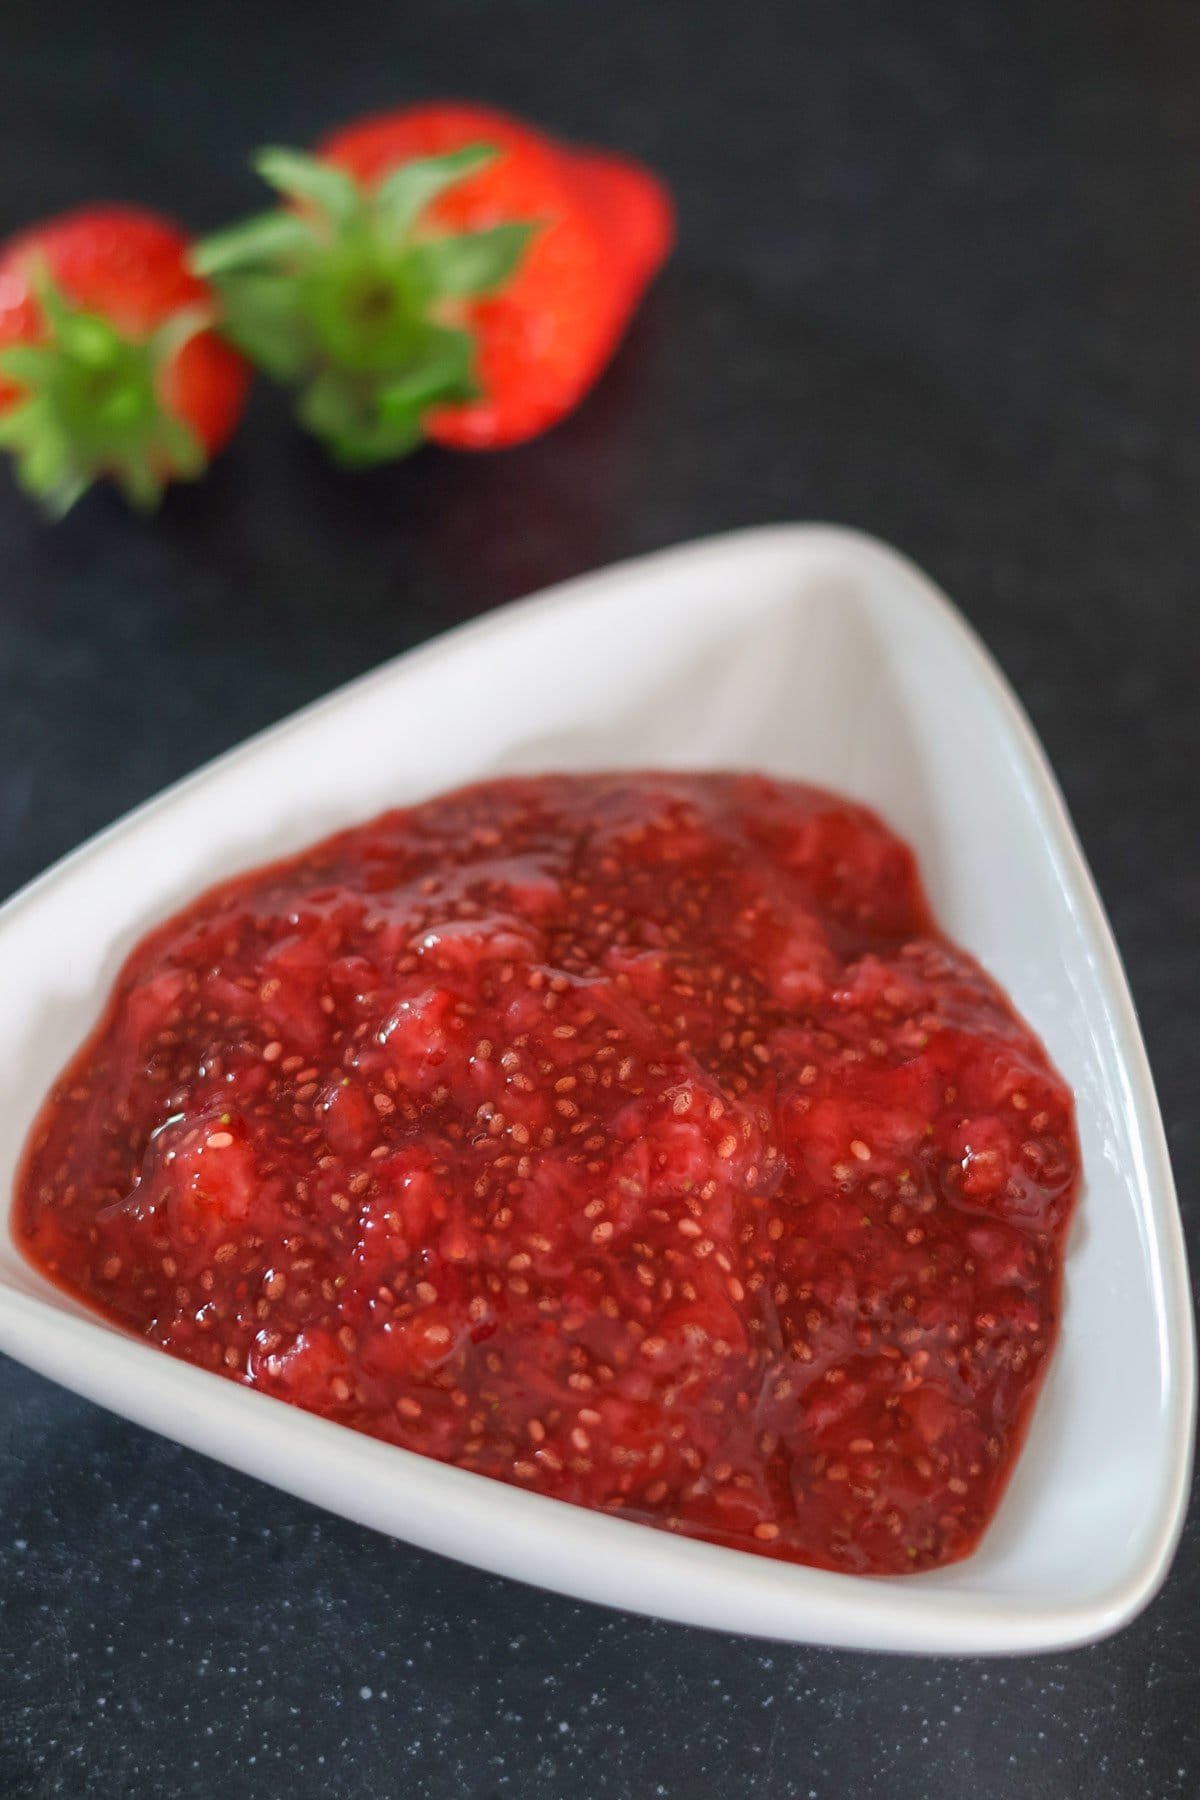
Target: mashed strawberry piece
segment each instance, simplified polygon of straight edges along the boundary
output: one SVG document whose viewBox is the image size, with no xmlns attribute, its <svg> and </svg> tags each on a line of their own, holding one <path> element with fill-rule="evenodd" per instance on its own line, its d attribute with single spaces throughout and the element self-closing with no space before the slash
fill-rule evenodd
<svg viewBox="0 0 1200 1800">
<path fill-rule="evenodd" d="M 177 1356 L 379 1438 L 537 1492 L 717 1542 L 834 1569 L 884 1575 L 960 1559 L 979 1541 L 1009 1476 L 1056 1333 L 1062 1249 L 1080 1177 L 1071 1095 L 1035 1037 L 979 965 L 943 938 L 931 919 L 910 851 L 868 811 L 819 790 L 747 775 L 616 774 L 491 781 L 381 818 L 215 889 L 143 941 L 126 962 L 101 1024 L 60 1080 L 34 1127 L 18 1189 L 15 1233 L 34 1263 L 108 1316 Z"/>
</svg>

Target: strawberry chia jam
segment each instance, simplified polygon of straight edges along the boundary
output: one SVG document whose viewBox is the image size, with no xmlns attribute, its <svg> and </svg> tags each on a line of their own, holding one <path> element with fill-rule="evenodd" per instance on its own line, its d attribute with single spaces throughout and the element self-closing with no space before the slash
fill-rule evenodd
<svg viewBox="0 0 1200 1800">
<path fill-rule="evenodd" d="M 174 1354 L 379 1438 L 534 1491 L 710 1540 L 838 1570 L 890 1574 L 953 1562 L 977 1544 L 1011 1471 L 1055 1335 L 1063 1244 L 1080 1177 L 1071 1094 L 994 982 L 935 928 L 909 850 L 869 812 L 821 791 L 753 776 L 625 774 L 491 781 L 376 820 L 213 890 L 144 940 L 127 961 L 101 1024 L 60 1080 L 35 1125 L 17 1195 L 16 1234 L 34 1263 L 105 1314 Z"/>
</svg>

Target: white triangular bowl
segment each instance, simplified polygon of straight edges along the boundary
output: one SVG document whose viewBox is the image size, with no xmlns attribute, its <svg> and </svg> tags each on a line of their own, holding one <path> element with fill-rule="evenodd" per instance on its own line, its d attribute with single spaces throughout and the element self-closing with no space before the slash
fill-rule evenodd
<svg viewBox="0 0 1200 1800">
<path fill-rule="evenodd" d="M 900 1651 L 1004 1654 L 1063 1647 L 1111 1633 L 1145 1605 L 1164 1577 L 1180 1531 L 1191 1462 L 1194 1352 L 1184 1247 L 1161 1122 L 1135 1013 L 1102 907 L 1044 756 L 1006 681 L 961 617 L 910 563 L 863 535 L 821 526 L 777 526 L 719 537 L 586 576 L 449 633 L 310 707 L 162 794 L 61 862 L 0 910 L 0 1192 L 9 1193 L 24 1136 L 46 1089 L 96 1017 L 121 961 L 146 928 L 218 878 L 293 850 L 335 828 L 489 773 L 618 767 L 759 768 L 843 790 L 878 809 L 916 848 L 939 921 L 1004 983 L 1076 1090 L 1086 1183 L 1069 1250 L 1061 1340 L 1017 1472 L 980 1550 L 953 1569 L 884 1581 L 819 1572 L 684 1539 L 528 1494 L 379 1443 L 180 1362 L 98 1320 L 39 1278 L 5 1234 L 0 1246 L 0 1349 L 115 1411 L 286 1490 L 411 1543 L 567 1594 L 705 1626 L 790 1640 Z"/>
</svg>

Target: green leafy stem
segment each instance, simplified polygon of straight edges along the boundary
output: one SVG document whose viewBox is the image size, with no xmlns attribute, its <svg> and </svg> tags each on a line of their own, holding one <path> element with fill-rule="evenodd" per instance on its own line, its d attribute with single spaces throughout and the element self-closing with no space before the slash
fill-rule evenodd
<svg viewBox="0 0 1200 1800">
<path fill-rule="evenodd" d="M 223 333 L 271 378 L 299 390 L 298 415 L 340 461 L 353 466 L 384 461 L 413 449 L 423 438 L 423 422 L 431 406 L 477 398 L 475 337 L 460 321 L 461 302 L 498 292 L 514 274 L 538 225 L 525 220 L 462 233 L 436 233 L 425 220 L 426 208 L 447 189 L 490 164 L 497 152 L 486 144 L 474 144 L 451 153 L 408 161 L 370 190 L 330 163 L 284 148 L 263 149 L 254 160 L 258 173 L 290 202 L 209 237 L 192 252 L 191 266 L 219 290 Z"/>
</svg>

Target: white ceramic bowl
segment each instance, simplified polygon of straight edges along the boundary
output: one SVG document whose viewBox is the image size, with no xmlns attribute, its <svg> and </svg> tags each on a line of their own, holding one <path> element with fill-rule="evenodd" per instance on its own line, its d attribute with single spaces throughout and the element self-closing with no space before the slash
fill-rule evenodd
<svg viewBox="0 0 1200 1800">
<path fill-rule="evenodd" d="M 952 607 L 906 561 L 867 538 L 824 527 L 778 527 L 718 538 L 595 574 L 498 612 L 407 655 L 225 756 L 72 854 L 0 910 L 0 1190 L 8 1194 L 25 1132 L 52 1079 L 94 1020 L 121 960 L 146 928 L 218 878 L 293 850 L 337 827 L 485 774 L 620 766 L 753 767 L 829 785 L 869 802 L 916 847 L 939 921 L 1001 980 L 1075 1088 L 1086 1180 L 1068 1257 L 1062 1337 L 1016 1474 L 980 1550 L 955 1568 L 901 1579 L 866 1579 L 795 1567 L 573 1508 L 384 1445 L 180 1362 L 94 1318 L 37 1276 L 5 1235 L 0 1247 L 0 1349 L 120 1413 L 303 1497 L 418 1545 L 562 1592 L 692 1623 L 794 1640 L 907 1651 L 1002 1653 L 1070 1646 L 1115 1630 L 1147 1603 L 1164 1577 L 1180 1530 L 1191 1459 L 1194 1357 L 1185 1257 L 1164 1137 L 1139 1030 L 1109 929 L 1045 759 L 1002 676 Z"/>
</svg>

